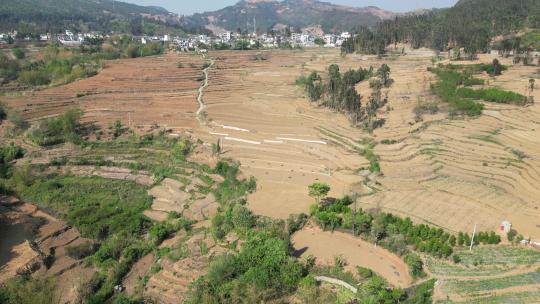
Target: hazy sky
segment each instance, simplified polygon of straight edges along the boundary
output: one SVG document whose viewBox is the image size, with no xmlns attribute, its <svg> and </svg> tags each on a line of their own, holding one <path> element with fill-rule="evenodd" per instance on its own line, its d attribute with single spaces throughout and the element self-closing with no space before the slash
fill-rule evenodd
<svg viewBox="0 0 540 304">
<path fill-rule="evenodd" d="M 404 12 L 414 10 L 420 8 L 449 7 L 455 4 L 458 0 L 324 0 L 327 2 L 360 7 L 365 6 L 377 6 L 384 9 L 396 12 Z M 161 6 L 172 12 L 189 15 L 198 12 L 212 11 L 222 8 L 226 6 L 235 4 L 239 0 L 122 0 L 124 1 L 144 5 L 150 5 Z"/>
</svg>

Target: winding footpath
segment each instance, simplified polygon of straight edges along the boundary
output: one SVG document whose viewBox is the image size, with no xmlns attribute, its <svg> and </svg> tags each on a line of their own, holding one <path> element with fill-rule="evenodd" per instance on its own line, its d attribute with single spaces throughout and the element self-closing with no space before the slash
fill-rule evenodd
<svg viewBox="0 0 540 304">
<path fill-rule="evenodd" d="M 199 102 L 199 107 L 196 113 L 197 120 L 198 120 L 200 125 L 204 125 L 205 123 L 201 116 L 202 113 L 206 107 L 203 100 L 204 92 L 204 90 L 208 87 L 209 83 L 208 71 L 212 68 L 215 62 L 213 59 L 209 59 L 210 61 L 210 65 L 203 70 L 205 77 L 203 85 L 199 88 L 199 93 L 197 98 L 198 104 Z M 203 55 L 203 58 L 206 59 L 206 56 Z"/>
</svg>

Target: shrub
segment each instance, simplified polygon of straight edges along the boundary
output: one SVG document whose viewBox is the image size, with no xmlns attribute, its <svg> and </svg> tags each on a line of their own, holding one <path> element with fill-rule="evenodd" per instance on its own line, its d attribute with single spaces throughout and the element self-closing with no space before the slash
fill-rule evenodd
<svg viewBox="0 0 540 304">
<path fill-rule="evenodd" d="M 373 271 L 367 268 L 362 267 L 358 266 L 357 267 L 357 272 L 360 277 L 364 279 L 368 279 L 374 276 L 374 275 Z"/>
<path fill-rule="evenodd" d="M 19 60 L 24 59 L 25 57 L 25 52 L 21 49 L 17 47 L 12 50 L 13 55 Z"/>
<path fill-rule="evenodd" d="M 38 128 L 32 131 L 29 136 L 32 141 L 41 146 L 47 146 L 66 142 L 68 141 L 76 143 L 80 140 L 80 136 L 78 134 L 80 127 L 80 119 L 82 118 L 83 112 L 78 109 L 71 109 L 56 118 L 47 119 L 42 121 L 39 125 Z"/>
<path fill-rule="evenodd" d="M 419 256 L 413 253 L 410 253 L 405 256 L 405 261 L 408 266 L 413 277 L 423 277 L 425 274 L 423 270 L 423 263 Z"/>
<path fill-rule="evenodd" d="M 464 98 L 467 98 L 483 100 L 491 102 L 509 104 L 511 103 L 519 105 L 523 105 L 527 103 L 527 98 L 523 95 L 508 91 L 505 91 L 497 88 L 481 89 L 475 90 L 468 88 L 461 88 L 457 90 L 457 95 Z"/>
<path fill-rule="evenodd" d="M 291 214 L 287 220 L 287 228 L 289 235 L 290 235 L 302 229 L 307 222 L 308 218 L 307 214 L 301 213 L 303 214 Z"/>
<path fill-rule="evenodd" d="M 0 100 L 0 123 L 3 119 L 4 121 L 7 117 L 7 106 L 3 103 Z"/>
<path fill-rule="evenodd" d="M 54 291 L 56 287 L 56 282 L 52 279 L 34 279 L 29 276 L 19 276 L 21 277 L 16 277 L 6 282 L 5 285 L 0 286 L 0 303 L 11 304 L 40 304 L 53 303 L 55 302 Z"/>
<path fill-rule="evenodd" d="M 49 77 L 46 72 L 42 71 L 30 70 L 28 71 L 22 71 L 19 75 L 18 79 L 20 83 L 31 86 L 38 86 L 47 85 L 51 83 L 51 79 Z"/>
<path fill-rule="evenodd" d="M 158 245 L 162 243 L 173 231 L 173 227 L 169 224 L 164 222 L 158 222 L 160 223 L 156 223 L 150 228 L 149 233 L 150 238 L 153 240 L 154 244 Z"/>
<path fill-rule="evenodd" d="M 78 245 L 75 245 L 66 247 L 66 251 L 67 255 L 75 259 L 82 259 L 89 256 L 93 255 L 98 249 L 99 247 L 98 245 L 91 242 L 86 242 Z"/>
<path fill-rule="evenodd" d="M 15 130 L 25 130 L 29 128 L 29 123 L 25 120 L 22 117 L 19 113 L 15 112 L 13 110 L 8 113 L 7 118 L 13 124 L 15 128 Z"/>
<path fill-rule="evenodd" d="M 517 235 L 517 231 L 515 229 L 511 229 L 507 234 L 507 238 L 510 242 L 514 241 L 514 240 Z"/>
</svg>

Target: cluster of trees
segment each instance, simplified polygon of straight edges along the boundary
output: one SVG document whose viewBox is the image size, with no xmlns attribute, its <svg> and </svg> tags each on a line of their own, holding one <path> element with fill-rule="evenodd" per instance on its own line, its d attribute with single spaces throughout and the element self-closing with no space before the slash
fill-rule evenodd
<svg viewBox="0 0 540 304">
<path fill-rule="evenodd" d="M 80 134 L 81 128 L 80 120 L 84 113 L 79 109 L 71 109 L 55 118 L 43 119 L 36 128 L 32 130 L 28 136 L 35 143 L 41 146 L 48 146 L 67 142 L 71 142 L 75 143 L 80 142 L 81 138 Z"/>
<path fill-rule="evenodd" d="M 0 144 L 0 178 L 4 178 L 8 177 L 9 170 L 11 162 L 15 160 L 23 157 L 25 152 L 20 146 L 15 145 L 12 143 L 8 145 Z"/>
<path fill-rule="evenodd" d="M 360 121 L 364 122 L 367 127 L 372 128 L 375 126 L 376 111 L 387 102 L 387 98 L 382 96 L 381 88 L 391 85 L 392 81 L 390 78 L 390 68 L 384 63 L 376 72 L 371 66 L 369 70 L 360 68 L 357 70 L 350 70 L 342 74 L 338 65 L 333 64 L 329 66 L 326 81 L 316 72 L 312 72 L 308 77 L 302 76 L 297 79 L 296 83 L 303 86 L 306 93 L 311 102 L 316 102 L 331 109 L 347 114 L 351 122 L 355 125 Z M 373 89 L 364 108 L 362 106 L 362 98 L 356 90 L 355 86 L 360 82 L 371 77 L 369 86 Z"/>
<path fill-rule="evenodd" d="M 31 37 L 36 37 L 40 34 L 51 33 L 60 33 L 67 28 L 77 31 L 97 31 L 105 33 L 127 33 L 135 35 L 155 35 L 169 33 L 182 34 L 188 31 L 174 18 L 169 18 L 169 12 L 162 8 L 151 6 L 139 6 L 122 2 L 109 0 L 99 2 L 80 0 L 56 0 L 52 5 L 50 1 L 42 0 L 26 1 L 6 0 L 0 4 L 0 29 L 8 31 L 16 29 L 20 38 Z M 144 18 L 141 14 L 158 15 L 162 16 L 160 20 L 153 18 Z"/>
<path fill-rule="evenodd" d="M 306 267 L 292 256 L 288 238 L 284 239 L 282 234 L 277 231 L 250 232 L 238 253 L 226 254 L 219 256 L 211 263 L 207 275 L 195 282 L 194 289 L 189 303 L 252 303 L 274 299 L 293 292 L 297 287 L 301 279 L 307 275 Z"/>
<path fill-rule="evenodd" d="M 249 180 L 235 182 L 238 168 L 225 162 L 220 162 L 214 171 L 226 178 L 219 188 L 227 187 L 229 194 L 225 196 L 219 195 L 218 200 L 221 205 L 220 211 L 212 218 L 210 230 L 216 239 L 221 240 L 232 231 L 242 239 L 242 246 L 238 253 L 232 252 L 217 257 L 211 264 L 207 274 L 196 281 L 188 303 L 207 303 L 211 302 L 222 303 L 256 302 L 279 298 L 292 292 L 296 289 L 301 279 L 307 275 L 307 267 L 291 256 L 293 252 L 290 243 L 290 235 L 295 231 L 301 228 L 307 219 L 305 216 L 291 216 L 287 222 L 271 220 L 253 215 L 251 211 L 244 206 L 245 202 L 244 197 L 253 186 Z"/>
<path fill-rule="evenodd" d="M 466 64 L 449 64 L 445 65 L 445 68 L 456 71 L 463 72 L 468 78 L 472 78 L 472 75 L 484 72 L 488 73 L 491 76 L 499 76 L 503 74 L 501 73 L 505 71 L 509 68 L 507 66 L 500 63 L 498 59 L 494 59 L 491 64 L 483 63 L 464 65 Z M 484 84 L 482 82 L 478 84 Z"/>
<path fill-rule="evenodd" d="M 20 49 L 16 49 L 15 59 L 11 59 L 4 54 L 0 54 L 0 84 L 17 80 L 20 84 L 28 86 L 56 85 L 69 83 L 79 79 L 95 76 L 102 67 L 102 61 L 121 58 L 132 58 L 157 55 L 164 53 L 164 46 L 160 43 L 153 43 L 143 44 L 133 38 L 126 36 L 120 37 L 113 37 L 105 41 L 97 39 L 90 44 L 73 49 L 61 48 L 57 45 L 51 45 L 44 49 L 42 59 L 29 59 L 24 57 L 24 50 Z"/>
<path fill-rule="evenodd" d="M 470 76 L 454 70 L 447 69 L 440 65 L 438 68 L 429 68 L 427 69 L 438 76 L 438 81 L 431 85 L 431 91 L 445 102 L 449 103 L 451 107 L 451 116 L 458 115 L 467 115 L 472 117 L 481 115 L 484 106 L 483 104 L 472 100 L 459 97 L 457 93 L 458 87 L 466 84 L 470 85 L 476 83 Z"/>
<path fill-rule="evenodd" d="M 490 232 L 480 232 L 475 235 L 473 245 L 484 244 L 499 244 L 501 241 L 501 237 L 494 232 L 492 231 Z M 470 236 L 467 233 L 459 232 L 457 239 L 457 245 L 460 246 L 466 246 L 470 245 L 471 241 L 472 241 Z"/>
<path fill-rule="evenodd" d="M 182 229 L 189 230 L 192 222 L 178 215 L 171 215 L 165 222 L 157 223 L 152 222 L 142 213 L 152 205 L 152 199 L 147 193 L 147 187 L 142 187 L 133 182 L 112 180 L 96 177 L 79 177 L 54 175 L 36 176 L 30 167 L 22 167 L 17 169 L 9 180 L 0 179 L 0 186 L 7 185 L 9 189 L 23 199 L 31 201 L 44 208 L 52 210 L 64 218 L 68 224 L 78 229 L 83 237 L 90 238 L 95 241 L 67 248 L 67 254 L 76 259 L 84 259 L 95 266 L 99 270 L 90 281 L 81 289 L 86 292 L 81 295 L 85 303 L 108 303 L 114 295 L 114 286 L 120 284 L 135 262 L 148 253 L 156 249 L 162 241 L 171 234 Z M 160 135 L 160 137 L 148 136 L 133 145 L 141 147 L 153 145 L 171 149 L 171 160 L 184 161 L 173 154 L 180 153 L 183 158 L 186 147 L 193 146 L 177 139 L 171 141 Z M 228 179 L 236 179 L 237 167 L 221 163 L 217 168 L 203 168 L 209 173 L 220 173 Z M 245 191 L 254 185 L 241 186 L 241 181 L 226 183 L 232 188 L 228 191 Z M 3 155 L 10 159 L 21 153 L 9 147 Z M 0 288 L 0 301 L 5 290 L 7 299 L 17 296 L 11 290 Z M 61 125 L 72 125 L 71 120 L 63 118 Z M 39 282 L 31 281 L 27 283 L 35 284 Z M 93 147 L 92 143 L 88 145 L 89 149 Z M 112 143 L 106 142 L 107 147 Z M 249 180 L 243 183 L 248 184 Z"/>
<path fill-rule="evenodd" d="M 383 22 L 373 29 L 365 28 L 360 29 L 357 36 L 347 40 L 342 47 L 343 53 L 361 52 L 371 54 L 385 54 L 385 46 L 402 42 L 411 44 L 413 48 L 426 47 L 445 52 L 449 47 L 462 47 L 469 55 L 488 50 L 491 38 L 498 35 L 516 32 L 527 27 L 534 28 L 540 27 L 540 11 L 536 0 L 509 1 L 503 0 L 479 0 L 473 1 L 461 0 L 453 7 L 448 9 L 434 10 L 424 14 L 411 14 Z"/>
<path fill-rule="evenodd" d="M 446 232 L 440 228 L 436 228 L 423 224 L 414 224 L 410 218 L 402 218 L 391 214 L 379 212 L 366 212 L 361 209 L 357 209 L 355 201 L 349 195 L 339 199 L 326 199 L 319 203 L 311 206 L 310 211 L 311 216 L 325 229 L 340 229 L 351 230 L 356 235 L 360 235 L 374 242 L 379 243 L 395 253 L 402 255 L 408 253 L 407 246 L 411 246 L 415 250 L 433 255 L 440 258 L 449 258 L 453 252 L 453 247 L 467 245 L 471 239 L 466 233 L 460 233 L 457 237 Z M 501 241 L 500 237 L 493 232 L 482 232 L 477 235 L 476 244 L 497 244 Z M 328 194 L 329 187 L 323 187 L 317 183 L 309 187 L 313 197 L 321 198 Z M 321 192 L 313 192 L 313 188 L 325 190 Z"/>
<path fill-rule="evenodd" d="M 527 32 L 522 36 L 513 35 L 507 38 L 497 41 L 493 43 L 493 49 L 498 50 L 500 55 L 507 57 L 512 53 L 514 54 L 513 63 L 517 64 L 521 62 L 525 65 L 534 65 L 534 58 L 532 55 L 532 50 L 540 50 L 540 30 L 536 29 Z M 540 57 L 536 64 L 540 66 Z"/>
<path fill-rule="evenodd" d="M 527 97 L 520 94 L 496 88 L 479 89 L 467 88 L 473 85 L 482 85 L 485 81 L 473 77 L 473 74 L 483 71 L 490 73 L 494 76 L 501 74 L 506 68 L 495 59 L 491 65 L 481 64 L 468 66 L 444 65 L 440 64 L 437 68 L 428 68 L 428 70 L 437 75 L 439 80 L 436 83 L 431 85 L 432 92 L 440 97 L 444 102 L 448 102 L 451 106 L 451 115 L 461 114 L 459 115 L 477 116 L 481 115 L 484 105 L 476 101 L 477 100 L 500 103 L 510 103 L 520 105 L 525 105 L 528 101 Z"/>
</svg>

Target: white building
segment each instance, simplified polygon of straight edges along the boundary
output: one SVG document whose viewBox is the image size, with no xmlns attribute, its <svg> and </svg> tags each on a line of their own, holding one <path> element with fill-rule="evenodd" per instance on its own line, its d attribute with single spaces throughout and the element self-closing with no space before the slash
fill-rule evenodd
<svg viewBox="0 0 540 304">
<path fill-rule="evenodd" d="M 311 35 L 307 34 L 302 34 L 300 37 L 300 42 L 304 44 L 306 44 L 311 41 Z"/>
<path fill-rule="evenodd" d="M 302 34 L 300 33 L 291 33 L 291 40 L 295 42 L 299 42 L 302 36 Z"/>
<path fill-rule="evenodd" d="M 506 221 L 506 220 L 501 223 L 500 228 L 501 232 L 507 233 L 511 231 L 512 227 L 512 223 L 510 221 Z"/>
<path fill-rule="evenodd" d="M 343 39 L 347 39 L 351 38 L 351 34 L 348 32 L 345 32 L 341 33 L 340 37 Z"/>
<path fill-rule="evenodd" d="M 228 32 L 225 32 L 220 35 L 221 39 L 223 39 L 225 41 L 230 41 L 232 38 L 232 33 L 230 31 L 226 31 Z"/>
</svg>

